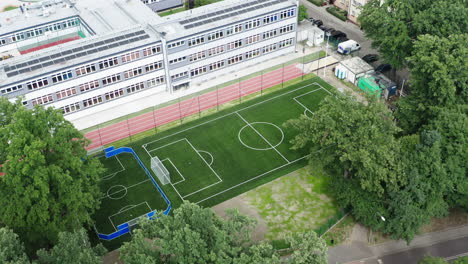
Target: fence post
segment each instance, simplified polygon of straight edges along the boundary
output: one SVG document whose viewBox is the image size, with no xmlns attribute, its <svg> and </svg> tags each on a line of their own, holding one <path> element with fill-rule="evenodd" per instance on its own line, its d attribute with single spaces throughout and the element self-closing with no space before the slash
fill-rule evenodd
<svg viewBox="0 0 468 264">
<path fill-rule="evenodd" d="M 239 94 L 239 103 L 242 103 L 242 98 L 241 87 L 240 76 L 238 80 Z"/>
<path fill-rule="evenodd" d="M 199 119 L 201 117 L 201 113 L 200 100 L 200 93 L 197 97 L 198 105 L 199 115 Z"/>
<path fill-rule="evenodd" d="M 129 120 L 128 116 L 128 114 L 126 120 L 127 125 L 128 133 L 130 141 L 132 142 L 132 139 L 130 131 L 129 123 L 128 118 Z"/>
<path fill-rule="evenodd" d="M 263 69 L 261 72 L 261 95 L 263 95 Z"/>
<path fill-rule="evenodd" d="M 302 80 L 304 80 L 304 76 L 305 64 L 305 55 L 303 56 L 302 65 Z"/>
<path fill-rule="evenodd" d="M 98 123 L 98 132 L 101 144 L 102 147 L 104 147 L 104 143 L 103 143 L 101 134 L 100 130 L 100 126 Z"/>
<path fill-rule="evenodd" d="M 152 112 L 154 123 L 154 131 L 156 135 L 157 132 L 157 123 L 155 113 L 155 106 L 153 106 L 153 110 Z"/>
<path fill-rule="evenodd" d="M 181 107 L 180 96 L 178 99 L 179 116 L 180 118 L 180 124 L 182 124 L 182 118 Z"/>
<path fill-rule="evenodd" d="M 283 65 L 282 72 L 282 88 L 284 88 L 284 62 L 283 64 L 282 67 Z"/>
<path fill-rule="evenodd" d="M 216 102 L 217 107 L 217 111 L 219 111 L 219 95 L 218 94 L 219 86 L 216 86 L 216 94 L 217 104 Z"/>
</svg>

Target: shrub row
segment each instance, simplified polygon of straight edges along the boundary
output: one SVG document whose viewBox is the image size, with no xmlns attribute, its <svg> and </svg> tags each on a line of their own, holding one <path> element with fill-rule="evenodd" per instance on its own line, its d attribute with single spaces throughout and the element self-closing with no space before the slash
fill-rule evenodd
<svg viewBox="0 0 468 264">
<path fill-rule="evenodd" d="M 338 7 L 327 7 L 326 10 L 331 14 L 343 21 L 346 21 L 347 19 L 347 12 L 337 8 Z"/>
<path fill-rule="evenodd" d="M 317 6 L 322 6 L 324 2 L 324 0 L 308 0 L 308 1 Z"/>
</svg>

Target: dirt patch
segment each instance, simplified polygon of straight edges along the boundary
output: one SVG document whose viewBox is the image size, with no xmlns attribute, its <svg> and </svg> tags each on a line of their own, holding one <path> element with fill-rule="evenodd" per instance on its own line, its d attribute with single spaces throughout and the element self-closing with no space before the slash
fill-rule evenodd
<svg viewBox="0 0 468 264">
<path fill-rule="evenodd" d="M 252 239 L 255 241 L 259 241 L 264 240 L 265 235 L 268 229 L 265 221 L 260 215 L 247 201 L 244 195 L 240 195 L 224 202 L 213 207 L 212 208 L 216 213 L 222 217 L 225 217 L 225 210 L 231 208 L 237 208 L 239 211 L 241 213 L 257 220 L 257 225 L 255 229 L 252 234 Z"/>
<path fill-rule="evenodd" d="M 103 263 L 106 264 L 123 264 L 123 260 L 122 262 L 119 258 L 119 254 L 120 255 L 118 250 L 115 250 L 110 252 L 103 257 Z"/>
<path fill-rule="evenodd" d="M 430 224 L 426 225 L 421 228 L 421 233 L 426 233 L 440 231 L 468 224 L 468 212 L 464 212 L 463 210 L 455 209 L 451 210 L 448 216 L 443 218 L 434 218 L 432 219 Z"/>
</svg>

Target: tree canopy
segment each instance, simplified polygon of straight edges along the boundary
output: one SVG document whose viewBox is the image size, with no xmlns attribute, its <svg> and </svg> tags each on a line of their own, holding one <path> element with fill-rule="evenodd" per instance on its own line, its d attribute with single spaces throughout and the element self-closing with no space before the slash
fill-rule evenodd
<svg viewBox="0 0 468 264">
<path fill-rule="evenodd" d="M 3 170 L 6 174 L 0 178 L 0 222 L 15 230 L 26 243 L 36 247 L 40 244 L 49 243 L 56 240 L 59 232 L 81 228 L 83 224 L 91 223 L 90 215 L 98 208 L 100 193 L 98 186 L 99 179 L 102 167 L 97 159 L 88 156 L 84 148 L 88 142 L 79 131 L 75 129 L 71 123 L 64 119 L 62 113 L 58 110 L 36 106 L 33 110 L 29 110 L 17 104 L 13 105 L 4 98 L 0 98 L 0 109 L 15 109 L 7 112 L 2 118 L 1 139 L 8 144 L 1 144 L 1 152 L 5 154 L 0 162 L 4 164 Z"/>
<path fill-rule="evenodd" d="M 468 12 L 468 7 L 463 0 L 455 0 L 451 1 L 439 0 L 387 0 L 383 1 L 377 0 L 372 0 L 364 6 L 359 18 L 362 27 L 365 33 L 366 37 L 372 39 L 372 46 L 378 49 L 385 61 L 391 64 L 396 68 L 403 68 L 407 63 L 406 59 L 412 55 L 415 43 L 419 35 L 429 34 L 434 36 L 445 37 L 455 34 L 464 33 L 468 33 L 468 22 L 465 17 Z"/>
<path fill-rule="evenodd" d="M 24 264 L 29 263 L 23 244 L 19 239 L 18 235 L 17 235 L 11 230 L 7 228 L 2 227 L 0 230 L 0 263 L 7 264 Z"/>
</svg>

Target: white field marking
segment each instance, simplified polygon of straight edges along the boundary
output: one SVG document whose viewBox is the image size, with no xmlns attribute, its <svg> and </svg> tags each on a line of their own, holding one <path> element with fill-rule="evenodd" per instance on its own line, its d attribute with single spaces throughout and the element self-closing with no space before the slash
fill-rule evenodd
<svg viewBox="0 0 468 264">
<path fill-rule="evenodd" d="M 119 213 L 127 209 L 129 209 L 134 207 L 137 205 L 129 205 L 122 207 L 119 211 Z"/>
<path fill-rule="evenodd" d="M 112 156 L 116 158 L 119 163 L 121 167 L 121 170 L 118 171 L 110 174 L 100 178 L 102 179 L 100 180 L 108 180 L 112 178 L 119 173 L 126 170 L 125 169 L 125 168 L 121 162 L 118 158 L 117 155 L 116 156 Z"/>
<path fill-rule="evenodd" d="M 310 119 L 311 117 L 306 113 L 309 113 L 314 114 L 314 113 L 307 109 L 305 109 L 304 112 L 304 116 Z"/>
<path fill-rule="evenodd" d="M 256 106 L 270 101 L 297 91 L 308 87 L 313 85 L 321 87 L 315 90 L 322 89 L 333 95 L 333 94 L 319 84 L 315 82 L 314 83 L 308 84 L 303 86 L 279 95 L 269 98 L 265 100 L 245 107 L 234 112 L 229 113 L 212 119 L 207 121 L 188 128 L 163 137 L 146 143 L 141 146 L 148 152 L 146 148 L 147 145 L 157 142 L 162 140 L 176 135 L 187 131 L 198 127 L 212 122 L 234 114 L 237 112 L 240 112 Z"/>
<path fill-rule="evenodd" d="M 321 85 L 315 82 L 295 89 L 282 94 L 248 106 L 237 111 L 226 114 L 199 124 L 163 137 L 146 143 L 142 145 L 143 148 L 147 153 L 150 158 L 152 157 L 150 153 L 146 147 L 148 145 L 176 135 L 198 127 L 215 121 L 236 113 L 250 108 L 267 102 L 275 99 L 280 97 L 294 92 L 308 87 L 313 85 L 318 86 L 330 94 L 333 95 L 331 92 L 326 89 Z M 201 200 L 195 203 L 200 203 L 207 200 L 219 195 L 230 190 L 270 173 L 289 165 L 289 164 L 285 164 L 276 168 L 245 181 L 224 190 Z M 290 162 L 291 164 L 301 160 L 310 156 L 310 154 L 303 157 Z M 181 199 L 183 202 L 184 200 L 180 194 L 174 186 L 172 186 Z M 316 151 L 320 152 L 321 150 Z"/>
<path fill-rule="evenodd" d="M 313 92 L 317 92 L 315 91 L 319 90 L 323 88 L 319 88 L 317 89 L 316 89 L 312 91 L 307 92 L 303 94 L 299 95 L 295 97 L 293 97 L 293 100 L 304 108 L 306 109 L 304 110 L 307 110 L 303 113 L 307 116 L 306 111 L 309 111 L 309 112 L 313 113 L 313 111 L 311 110 L 299 101 L 297 98 L 299 98 L 303 96 L 307 95 Z"/>
<path fill-rule="evenodd" d="M 249 179 L 236 185 L 230 187 L 213 195 L 212 195 L 201 200 L 196 202 L 197 204 L 212 198 L 228 191 L 244 184 L 273 172 L 291 164 L 292 164 L 301 160 L 309 157 L 310 155 L 318 153 L 322 151 L 324 149 L 321 149 L 313 153 L 309 154 L 297 159 L 290 162 L 290 164 L 284 164 L 278 167 L 266 172 Z"/>
<path fill-rule="evenodd" d="M 114 185 L 109 188 L 107 192 L 107 197 L 110 199 L 114 200 L 118 200 L 124 197 L 128 192 L 127 188 L 123 185 Z M 110 194 L 108 193 L 113 189 L 117 187 L 123 187 L 123 190 L 121 190 L 114 192 Z M 124 191 L 124 193 L 120 196 L 116 197 L 112 197 L 112 195 L 117 194 Z"/>
<path fill-rule="evenodd" d="M 118 231 L 117 230 L 114 223 L 113 224 L 112 217 L 113 217 L 120 214 L 132 209 L 139 206 L 143 204 L 146 204 L 147 207 L 150 208 L 150 212 L 151 210 L 151 209 L 148 204 L 147 201 L 145 201 L 141 203 L 128 208 L 124 209 L 123 208 L 116 213 L 109 216 L 108 217 L 109 220 L 116 231 Z M 124 208 L 127 207 L 129 206 L 124 206 Z M 127 222 L 129 222 L 128 220 Z M 122 222 L 121 224 L 123 224 Z"/>
<path fill-rule="evenodd" d="M 237 112 L 235 113 L 248 125 L 271 147 L 273 149 L 289 164 L 290 162 L 287 158 L 272 145 L 261 133 L 257 130 L 241 115 Z"/>
<path fill-rule="evenodd" d="M 150 180 L 149 178 L 147 179 L 132 185 L 128 186 L 123 186 L 127 189 L 129 189 L 145 182 L 149 181 Z M 122 191 L 122 190 L 109 194 L 111 195 L 116 194 Z M 99 199 L 103 199 L 108 197 L 108 195 L 106 195 L 102 197 Z"/>
<path fill-rule="evenodd" d="M 173 185 L 175 185 L 184 181 L 185 181 L 185 179 L 183 175 L 182 174 L 171 160 L 170 158 L 167 158 L 161 161 L 162 162 L 166 161 L 166 160 L 170 162 L 171 164 L 175 169 L 182 179 L 183 180 L 181 180 L 177 182 L 173 183 Z"/>
<path fill-rule="evenodd" d="M 181 141 L 186 140 L 185 138 L 181 139 L 180 139 L 167 144 L 156 148 L 149 151 L 150 152 L 156 151 L 162 148 L 175 144 Z"/>
<path fill-rule="evenodd" d="M 200 157 L 210 169 L 215 175 L 219 180 L 219 181 L 210 185 L 204 187 L 196 191 L 186 195 L 183 197 L 185 198 L 192 195 L 204 190 L 222 182 L 223 181 L 220 177 L 216 172 L 207 162 L 196 149 L 191 143 L 188 139 L 185 138 L 185 139 L 187 142 Z"/>
<path fill-rule="evenodd" d="M 212 154 L 210 152 L 201 150 L 197 150 L 197 152 L 204 153 L 208 154 L 211 158 L 211 162 L 209 163 L 210 167 L 214 162 L 214 158 Z"/>
<path fill-rule="evenodd" d="M 244 142 L 243 141 L 241 138 L 241 134 L 244 128 L 245 129 L 247 127 L 252 127 L 249 125 L 247 125 L 241 128 L 238 133 L 238 139 L 241 143 L 241 144 L 250 149 L 259 151 L 263 151 L 270 150 L 278 146 L 283 142 L 284 138 L 284 133 L 281 128 L 272 123 L 266 122 L 254 122 L 250 124 L 267 124 L 272 126 L 278 129 L 281 133 L 281 140 L 277 144 L 273 146 L 270 144 L 271 147 L 267 148 L 255 148 L 250 146 Z"/>
</svg>

